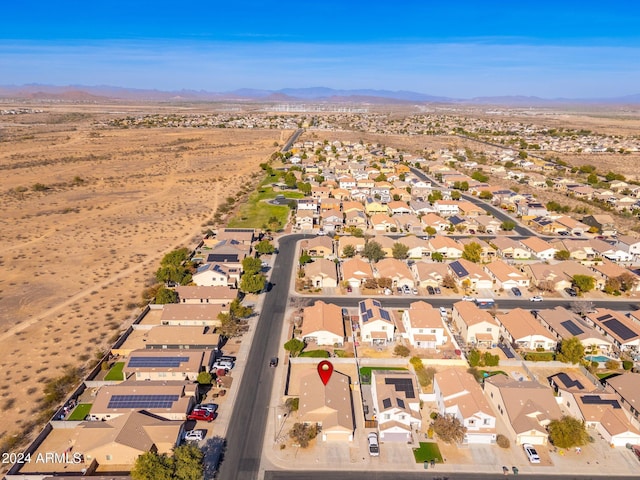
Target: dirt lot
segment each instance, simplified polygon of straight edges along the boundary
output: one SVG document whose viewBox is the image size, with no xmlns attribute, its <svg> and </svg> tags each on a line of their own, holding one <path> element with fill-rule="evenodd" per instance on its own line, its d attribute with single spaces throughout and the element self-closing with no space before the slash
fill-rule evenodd
<svg viewBox="0 0 640 480">
<path fill-rule="evenodd" d="M 31 419 L 42 412 L 39 406 L 45 380 L 60 376 L 65 365 L 87 366 L 140 311 L 141 291 L 151 283 L 161 255 L 179 246 L 193 246 L 208 227 L 218 203 L 260 177 L 258 164 L 265 161 L 274 150 L 274 141 L 282 142 L 288 133 L 275 130 L 190 129 L 114 129 L 104 127 L 104 118 L 136 112 L 146 107 L 44 106 L 48 113 L 0 117 L 0 159 L 2 208 L 0 212 L 0 265 L 4 274 L 0 277 L 0 349 L 4 354 L 0 364 L 5 373 L 0 380 L 0 411 L 5 421 L 0 428 L 0 438 L 31 427 Z M 106 113 L 117 108 L 117 114 Z"/>
</svg>

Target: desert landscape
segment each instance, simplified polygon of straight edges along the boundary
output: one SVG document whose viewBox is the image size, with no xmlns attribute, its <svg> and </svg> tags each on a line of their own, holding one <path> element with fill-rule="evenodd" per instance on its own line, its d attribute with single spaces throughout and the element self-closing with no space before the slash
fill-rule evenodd
<svg viewBox="0 0 640 480">
<path fill-rule="evenodd" d="M 145 111 L 143 106 L 49 105 L 39 108 L 42 112 L 0 117 L 0 160 L 2 205 L 0 239 L 0 263 L 3 273 L 0 279 L 0 350 L 4 353 L 1 365 L 5 373 L 0 381 L 0 410 L 5 421 L 0 429 L 0 442 L 18 442 L 52 413 L 41 406 L 45 382 L 62 376 L 71 365 L 90 367 L 141 310 L 143 290 L 155 282 L 154 275 L 163 254 L 181 246 L 193 247 L 208 228 L 216 228 L 212 218 L 220 201 L 230 196 L 238 198 L 252 190 L 260 178 L 258 163 L 264 162 L 291 132 L 277 130 L 185 129 L 178 128 L 118 129 L 107 127 L 108 119 Z M 169 107 L 157 107 L 152 112 L 161 112 Z"/>
</svg>

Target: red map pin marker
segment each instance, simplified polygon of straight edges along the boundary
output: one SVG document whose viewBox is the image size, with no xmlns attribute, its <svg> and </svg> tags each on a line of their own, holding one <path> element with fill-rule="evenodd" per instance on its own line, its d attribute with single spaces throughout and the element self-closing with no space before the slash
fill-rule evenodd
<svg viewBox="0 0 640 480">
<path fill-rule="evenodd" d="M 326 360 L 322 360 L 318 365 L 317 370 L 322 382 L 326 386 L 332 374 L 333 370 L 333 364 Z"/>
</svg>

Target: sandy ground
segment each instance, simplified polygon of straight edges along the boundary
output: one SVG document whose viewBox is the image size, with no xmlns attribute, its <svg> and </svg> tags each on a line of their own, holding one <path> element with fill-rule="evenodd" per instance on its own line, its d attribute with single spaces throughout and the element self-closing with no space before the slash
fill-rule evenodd
<svg viewBox="0 0 640 480">
<path fill-rule="evenodd" d="M 258 181 L 260 163 L 266 161 L 274 149 L 274 141 L 282 142 L 288 133 L 274 130 L 180 129 L 112 129 L 103 127 L 101 119 L 109 116 L 95 106 L 82 112 L 82 106 L 70 106 L 66 112 L 59 106 L 54 114 L 0 117 L 0 194 L 3 202 L 0 211 L 0 326 L 0 365 L 5 373 L 0 379 L 0 413 L 5 420 L 0 427 L 0 439 L 31 426 L 30 420 L 39 413 L 38 403 L 46 380 L 60 376 L 65 365 L 88 366 L 140 312 L 141 291 L 152 282 L 162 254 L 181 246 L 193 247 L 207 228 L 219 202 L 236 193 L 241 187 Z M 41 191 L 33 187 L 38 182 L 47 188 Z"/>
</svg>

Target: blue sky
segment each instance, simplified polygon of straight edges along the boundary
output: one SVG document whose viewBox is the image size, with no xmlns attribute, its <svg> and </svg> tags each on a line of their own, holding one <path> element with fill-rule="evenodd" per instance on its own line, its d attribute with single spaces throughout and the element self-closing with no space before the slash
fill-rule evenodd
<svg viewBox="0 0 640 480">
<path fill-rule="evenodd" d="M 613 97 L 640 93 L 640 1 L 522 1 L 460 0 L 451 5 L 428 0 L 368 1 L 351 0 L 289 1 L 196 1 L 170 2 L 162 0 L 44 1 L 23 0 L 4 3 L 0 17 L 0 84 L 107 85 L 168 90 L 193 89 L 225 92 L 240 88 L 272 89 L 322 86 L 344 89 L 365 88 L 414 91 L 459 98 L 492 95 L 533 95 L 550 98 Z"/>
</svg>

